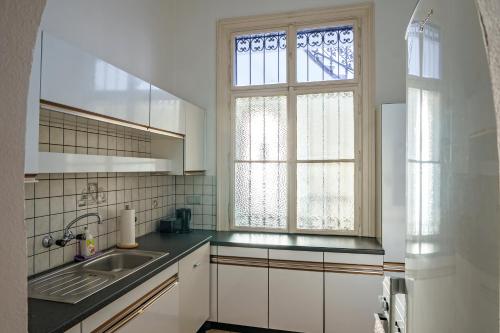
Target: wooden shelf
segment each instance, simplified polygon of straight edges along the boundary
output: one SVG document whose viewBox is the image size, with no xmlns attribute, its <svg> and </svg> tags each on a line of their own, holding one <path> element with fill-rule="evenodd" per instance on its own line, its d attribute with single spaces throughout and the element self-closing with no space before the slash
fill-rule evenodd
<svg viewBox="0 0 500 333">
<path fill-rule="evenodd" d="M 95 155 L 75 154 L 61 153 L 39 152 L 39 173 L 74 173 L 97 172 L 168 172 L 172 171 L 172 162 L 168 159 L 130 157 L 108 156 Z"/>
</svg>

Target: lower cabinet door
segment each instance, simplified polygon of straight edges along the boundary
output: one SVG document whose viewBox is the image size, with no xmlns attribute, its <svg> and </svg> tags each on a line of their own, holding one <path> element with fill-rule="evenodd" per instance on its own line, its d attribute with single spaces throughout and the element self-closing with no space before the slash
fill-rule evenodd
<svg viewBox="0 0 500 333">
<path fill-rule="evenodd" d="M 274 329 L 298 332 L 317 333 L 323 332 L 323 272 L 297 270 L 279 269 L 270 268 L 269 273 L 269 328 Z"/>
<path fill-rule="evenodd" d="M 139 332 L 158 333 L 162 333 L 166 332 L 173 333 L 181 333 L 179 326 L 179 287 L 177 283 L 167 291 L 167 292 L 156 299 L 148 306 L 136 316 L 116 331 L 122 333 L 135 333 Z"/>
<path fill-rule="evenodd" d="M 373 275 L 335 273 L 326 272 L 325 275 L 325 333 L 350 333 L 373 332 L 374 319 L 373 314 L 380 311 L 380 307 L 378 297 L 382 292 L 382 284 L 383 276 Z"/>
<path fill-rule="evenodd" d="M 217 300 L 217 279 L 218 281 L 217 272 L 217 264 L 212 263 L 211 265 L 210 263 L 210 315 L 208 320 L 213 322 L 217 322 L 218 321 L 217 306 L 218 301 Z"/>
<path fill-rule="evenodd" d="M 210 248 L 208 243 L 207 243 L 181 260 L 179 263 L 180 302 L 180 315 L 181 329 L 183 333 L 197 332 L 209 317 L 210 303 Z"/>
<path fill-rule="evenodd" d="M 268 268 L 256 267 L 248 267 L 218 264 L 218 322 L 225 323 L 264 328 L 268 328 Z"/>
</svg>

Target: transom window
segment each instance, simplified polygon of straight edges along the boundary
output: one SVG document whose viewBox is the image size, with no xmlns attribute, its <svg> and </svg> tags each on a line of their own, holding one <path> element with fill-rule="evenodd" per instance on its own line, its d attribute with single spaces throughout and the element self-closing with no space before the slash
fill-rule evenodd
<svg viewBox="0 0 500 333">
<path fill-rule="evenodd" d="M 247 27 L 236 19 L 219 23 L 218 104 L 218 157 L 219 229 L 256 230 L 290 232 L 363 234 L 362 227 L 368 223 L 369 218 L 361 219 L 368 204 L 361 193 L 370 180 L 370 171 L 363 173 L 362 162 L 369 150 L 371 130 L 362 133 L 366 126 L 364 116 L 367 103 L 362 96 L 367 84 L 363 79 L 363 73 L 369 73 L 367 60 L 369 39 L 361 33 L 365 27 L 368 35 L 371 6 L 367 5 L 350 12 L 346 9 L 339 11 L 324 11 L 328 15 L 304 14 L 303 21 L 285 17 L 262 18 L 262 26 L 254 22 Z M 231 67 L 224 64 L 223 59 L 231 59 Z M 367 68 L 364 72 L 359 71 L 363 62 Z"/>
</svg>

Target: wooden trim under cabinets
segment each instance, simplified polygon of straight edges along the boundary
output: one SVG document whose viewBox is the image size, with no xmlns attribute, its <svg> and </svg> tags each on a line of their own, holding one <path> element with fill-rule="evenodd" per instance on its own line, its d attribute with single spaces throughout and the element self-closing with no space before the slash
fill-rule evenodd
<svg viewBox="0 0 500 333">
<path fill-rule="evenodd" d="M 92 333 L 110 333 L 116 331 L 138 315 L 140 315 L 144 310 L 146 308 L 171 289 L 174 285 L 178 283 L 178 275 L 176 274 L 168 279 L 146 294 L 131 304 L 114 316 L 92 331 Z"/>
<path fill-rule="evenodd" d="M 323 262 L 315 262 L 301 261 L 279 260 L 271 259 L 273 260 L 269 260 L 269 267 L 272 268 L 292 270 L 312 271 L 323 272 L 324 268 Z"/>
<path fill-rule="evenodd" d="M 269 267 L 269 263 L 268 259 L 258 258 L 241 257 L 229 256 L 221 256 L 211 255 L 211 263 L 215 263 L 225 265 L 229 265 L 249 267 L 256 267 L 267 268 Z"/>
<path fill-rule="evenodd" d="M 247 267 L 255 267 L 294 270 L 337 273 L 371 275 L 384 275 L 385 268 L 381 265 L 355 264 L 318 262 L 304 261 L 285 260 L 269 259 L 231 256 L 223 256 L 211 255 L 211 263 L 223 265 L 229 265 Z"/>
<path fill-rule="evenodd" d="M 52 111 L 61 112 L 91 119 L 105 122 L 130 128 L 136 129 L 167 136 L 176 138 L 183 139 L 185 135 L 178 133 L 167 131 L 153 127 L 129 121 L 108 116 L 66 105 L 41 99 L 40 102 L 40 108 L 46 109 Z"/>
<path fill-rule="evenodd" d="M 383 267 L 384 271 L 387 272 L 391 272 L 404 273 L 405 271 L 405 263 L 395 262 L 384 262 Z"/>
<path fill-rule="evenodd" d="M 338 273 L 358 274 L 369 275 L 384 275 L 383 266 L 379 265 L 350 264 L 340 263 L 325 263 L 324 268 L 325 272 Z"/>
</svg>

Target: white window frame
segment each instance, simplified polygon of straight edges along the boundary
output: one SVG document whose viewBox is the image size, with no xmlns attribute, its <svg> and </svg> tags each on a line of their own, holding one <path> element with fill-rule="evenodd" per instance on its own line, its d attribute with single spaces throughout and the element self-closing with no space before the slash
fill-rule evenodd
<svg viewBox="0 0 500 333">
<path fill-rule="evenodd" d="M 217 229 L 252 231 L 375 236 L 375 110 L 373 102 L 373 4 L 361 4 L 352 6 L 333 7 L 280 14 L 227 19 L 219 20 L 217 29 Z M 355 95 L 354 111 L 357 128 L 355 142 L 355 157 L 356 161 L 355 178 L 355 226 L 353 231 L 331 230 L 296 230 L 296 117 L 294 104 L 296 94 L 339 91 L 353 91 Z M 243 96 L 264 96 L 274 94 L 286 95 L 288 112 L 288 216 L 287 229 L 249 228 L 233 227 L 232 222 L 233 218 L 232 185 L 234 177 L 233 149 L 234 141 L 232 110 L 235 98 Z M 355 34 L 355 74 L 352 80 L 309 82 L 296 83 L 296 48 L 295 31 L 305 28 L 332 26 L 352 23 Z M 247 86 L 233 86 L 234 37 L 241 34 L 274 31 L 283 30 L 287 32 L 287 83 Z"/>
</svg>

